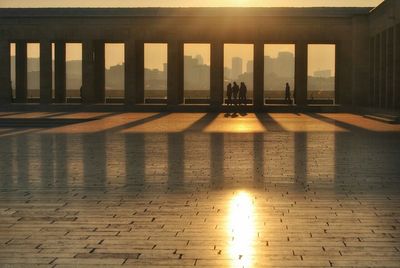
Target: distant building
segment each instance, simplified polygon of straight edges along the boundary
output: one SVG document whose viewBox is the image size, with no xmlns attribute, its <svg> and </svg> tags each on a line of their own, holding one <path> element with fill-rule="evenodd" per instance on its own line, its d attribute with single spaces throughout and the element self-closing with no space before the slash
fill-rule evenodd
<svg viewBox="0 0 400 268">
<path fill-rule="evenodd" d="M 238 57 L 233 57 L 232 60 L 232 69 L 231 78 L 235 80 L 236 79 L 243 73 L 243 62 L 242 58 Z"/>
<path fill-rule="evenodd" d="M 117 64 L 119 65 L 111 66 L 108 70 L 107 68 L 105 72 L 106 82 L 106 86 L 105 84 L 106 89 L 121 90 L 125 88 L 124 81 L 125 68 L 124 64 Z"/>
<path fill-rule="evenodd" d="M 232 80 L 232 70 L 230 68 L 226 67 L 224 67 L 224 78 L 228 80 Z"/>
<path fill-rule="evenodd" d="M 267 96 L 271 97 L 271 91 L 280 92 L 284 92 L 285 86 L 287 82 L 292 86 L 294 85 L 294 65 L 295 63 L 294 54 L 290 52 L 283 51 L 278 53 L 277 57 L 273 58 L 269 56 L 264 57 L 265 70 L 264 77 L 264 89 L 269 92 Z M 279 97 L 284 97 L 279 95 Z"/>
<path fill-rule="evenodd" d="M 277 74 L 282 77 L 290 77 L 294 76 L 294 67 L 295 61 L 294 54 L 290 52 L 280 52 L 278 55 L 276 62 L 276 67 L 278 72 Z"/>
<path fill-rule="evenodd" d="M 277 58 L 273 58 L 269 56 L 264 56 L 264 62 L 267 75 L 271 75 L 283 78 L 289 78 L 294 77 L 294 62 L 295 64 L 294 54 L 290 52 L 279 52 Z"/>
<path fill-rule="evenodd" d="M 210 66 L 202 64 L 199 64 L 204 61 L 199 55 L 194 58 L 191 56 L 184 56 L 184 88 L 187 90 L 209 90 L 210 86 Z"/>
<path fill-rule="evenodd" d="M 167 82 L 166 78 L 165 65 L 163 71 L 161 71 L 157 69 L 145 69 L 145 90 L 166 90 L 167 86 L 166 82 Z"/>
<path fill-rule="evenodd" d="M 196 59 L 199 65 L 203 65 L 204 64 L 204 60 L 202 56 L 200 55 L 196 55 L 195 59 Z"/>
<path fill-rule="evenodd" d="M 254 64 L 254 62 L 255 61 L 251 60 L 247 62 L 247 66 L 246 67 L 247 73 L 253 73 L 254 71 L 254 66 L 253 68 Z"/>
<path fill-rule="evenodd" d="M 315 71 L 313 75 L 315 77 L 323 78 L 327 78 L 332 77 L 332 71 L 330 70 L 317 70 L 319 71 Z"/>
</svg>

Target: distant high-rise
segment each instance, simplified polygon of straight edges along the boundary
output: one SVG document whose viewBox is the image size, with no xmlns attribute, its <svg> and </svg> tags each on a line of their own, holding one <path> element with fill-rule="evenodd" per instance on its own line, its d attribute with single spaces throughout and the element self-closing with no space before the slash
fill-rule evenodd
<svg viewBox="0 0 400 268">
<path fill-rule="evenodd" d="M 254 62 L 255 61 L 251 60 L 247 62 L 247 66 L 246 67 L 247 73 L 253 73 L 254 69 L 253 68 Z"/>
<path fill-rule="evenodd" d="M 232 60 L 232 74 L 231 72 L 232 79 L 237 79 L 243 72 L 243 62 L 242 58 L 238 57 L 233 57 Z"/>
<path fill-rule="evenodd" d="M 200 62 L 203 62 L 203 58 L 199 55 L 194 58 L 191 56 L 184 55 L 184 88 L 188 90 L 209 90 L 210 71 L 210 67 L 208 65 L 200 64 Z"/>
<path fill-rule="evenodd" d="M 200 55 L 196 55 L 195 60 L 196 58 L 197 62 L 199 65 L 203 65 L 204 64 L 204 60 L 202 56 Z"/>
<path fill-rule="evenodd" d="M 266 71 L 266 73 L 273 74 L 279 77 L 289 78 L 290 77 L 294 77 L 294 54 L 290 52 L 279 52 L 277 58 L 273 58 L 269 56 L 265 56 L 264 58 L 264 62 Z"/>
<path fill-rule="evenodd" d="M 279 52 L 276 61 L 276 72 L 279 76 L 284 77 L 293 77 L 294 75 L 294 54 L 290 52 Z"/>
</svg>

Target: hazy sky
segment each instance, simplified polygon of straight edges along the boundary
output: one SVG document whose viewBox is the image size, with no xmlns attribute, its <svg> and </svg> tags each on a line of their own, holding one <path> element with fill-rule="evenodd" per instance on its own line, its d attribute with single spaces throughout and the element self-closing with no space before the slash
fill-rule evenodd
<svg viewBox="0 0 400 268">
<path fill-rule="evenodd" d="M 189 7 L 196 6 L 200 7 L 209 6 L 292 6 L 375 6 L 381 3 L 383 0 L 0 0 L 0 7 L 161 7 L 159 6 L 166 7 Z"/>
</svg>

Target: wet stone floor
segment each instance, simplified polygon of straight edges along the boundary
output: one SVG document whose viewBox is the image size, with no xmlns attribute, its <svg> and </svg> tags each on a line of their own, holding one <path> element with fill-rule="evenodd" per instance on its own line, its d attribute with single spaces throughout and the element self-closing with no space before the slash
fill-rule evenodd
<svg viewBox="0 0 400 268">
<path fill-rule="evenodd" d="M 0 267 L 112 267 L 116 266 L 149 267 L 400 267 L 400 125 L 390 125 L 352 114 L 255 114 L 239 115 L 192 113 L 11 113 L 0 113 Z"/>
</svg>

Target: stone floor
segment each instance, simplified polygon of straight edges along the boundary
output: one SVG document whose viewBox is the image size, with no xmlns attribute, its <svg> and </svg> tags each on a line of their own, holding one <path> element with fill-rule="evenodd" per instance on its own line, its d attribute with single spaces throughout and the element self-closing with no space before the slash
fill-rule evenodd
<svg viewBox="0 0 400 268">
<path fill-rule="evenodd" d="M 29 267 L 36 264 L 45 267 L 111 267 L 115 266 L 150 267 L 365 267 L 400 267 L 400 125 L 390 125 L 351 114 L 247 114 L 99 113 L 0 113 L 0 267 Z"/>
</svg>

